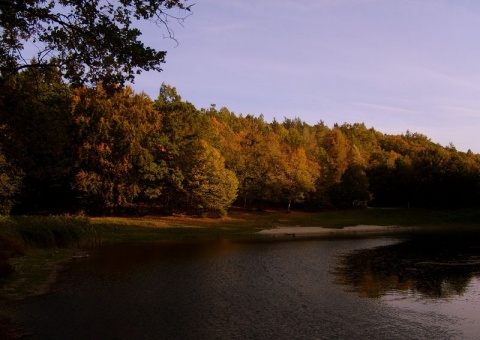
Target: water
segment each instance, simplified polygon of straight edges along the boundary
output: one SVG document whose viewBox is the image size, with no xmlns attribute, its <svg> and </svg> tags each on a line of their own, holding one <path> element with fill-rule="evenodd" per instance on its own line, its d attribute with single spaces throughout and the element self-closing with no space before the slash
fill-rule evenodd
<svg viewBox="0 0 480 340">
<path fill-rule="evenodd" d="M 361 266 L 363 261 L 352 262 L 353 254 L 359 258 L 382 256 L 404 250 L 401 240 L 385 238 L 367 239 L 252 241 L 168 242 L 144 245 L 125 245 L 102 248 L 92 253 L 90 258 L 75 262 L 62 275 L 52 293 L 29 300 L 17 308 L 19 324 L 36 339 L 334 339 L 462 339 L 475 338 L 479 333 L 479 284 L 475 265 L 470 266 L 459 292 L 445 296 L 427 297 L 415 287 L 414 276 L 392 279 L 392 273 L 386 274 L 392 282 L 389 289 L 384 283 L 384 275 Z M 356 267 L 357 275 L 347 275 L 353 263 Z M 364 294 L 367 280 L 369 289 L 372 294 Z M 395 261 L 401 260 L 401 255 L 396 255 Z M 364 280 L 355 280 L 363 275 Z"/>
</svg>

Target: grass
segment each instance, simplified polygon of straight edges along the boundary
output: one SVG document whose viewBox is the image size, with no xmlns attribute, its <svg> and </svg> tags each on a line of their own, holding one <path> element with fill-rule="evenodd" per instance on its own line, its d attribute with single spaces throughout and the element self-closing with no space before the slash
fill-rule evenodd
<svg viewBox="0 0 480 340">
<path fill-rule="evenodd" d="M 227 218 L 215 219 L 206 218 L 202 219 L 183 216 L 127 218 L 92 218 L 91 222 L 96 225 L 99 231 L 107 240 L 114 241 L 141 239 L 152 237 L 194 238 L 201 237 L 237 237 L 253 236 L 259 230 L 285 226 L 320 226 L 330 228 L 342 228 L 347 226 L 364 225 L 373 225 L 386 226 L 393 225 L 423 228 L 434 228 L 446 229 L 462 227 L 480 227 L 480 209 L 441 210 L 421 209 L 393 209 L 371 208 L 360 210 L 339 210 L 314 213 L 301 211 L 290 213 L 272 210 L 263 212 L 249 211 L 237 208 L 231 210 Z"/>
<path fill-rule="evenodd" d="M 88 218 L 65 216 L 38 216 L 0 217 L 0 297 L 11 299 L 19 298 L 42 292 L 48 283 L 52 281 L 62 262 L 68 259 L 80 249 L 96 246 L 107 243 L 189 239 L 244 238 L 263 237 L 255 233 L 261 230 L 284 226 L 321 226 L 331 228 L 359 225 L 388 225 L 413 226 L 423 229 L 433 228 L 443 230 L 480 227 L 480 209 L 443 210 L 391 209 L 374 209 L 339 211 L 327 211 L 318 213 L 302 212 L 286 213 L 282 211 L 271 211 L 257 212 L 234 208 L 226 218 L 195 218 L 184 216 L 160 217 L 156 216 L 115 218 L 111 217 L 95 218 Z"/>
</svg>

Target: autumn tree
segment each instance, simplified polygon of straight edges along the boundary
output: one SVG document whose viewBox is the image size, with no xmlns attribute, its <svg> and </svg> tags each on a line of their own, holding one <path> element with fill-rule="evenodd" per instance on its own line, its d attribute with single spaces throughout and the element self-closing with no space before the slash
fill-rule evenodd
<svg viewBox="0 0 480 340">
<path fill-rule="evenodd" d="M 214 212 L 224 215 L 227 209 L 237 196 L 238 181 L 234 173 L 225 167 L 225 161 L 219 150 L 214 147 L 212 142 L 216 135 L 214 125 L 207 112 L 197 110 L 191 103 L 183 101 L 175 88 L 163 83 L 160 88 L 159 95 L 155 103 L 155 108 L 162 121 L 161 133 L 166 138 L 165 151 L 168 157 L 166 161 L 167 167 L 174 175 L 169 183 L 169 204 L 175 207 L 201 214 L 209 212 Z"/>
<path fill-rule="evenodd" d="M 221 216 L 225 215 L 228 208 L 237 197 L 238 181 L 234 173 L 224 167 L 224 160 L 219 151 L 214 148 L 204 140 L 197 140 L 191 142 L 189 149 L 189 157 L 183 168 L 184 174 L 183 189 L 186 195 L 188 207 L 192 206 L 196 213 L 203 214 L 211 211 L 219 213 Z"/>
<path fill-rule="evenodd" d="M 153 107 L 153 103 L 150 98 L 143 93 L 136 95 L 130 87 L 111 96 L 100 86 L 94 89 L 80 88 L 75 90 L 73 99 L 72 112 L 75 120 L 76 128 L 77 159 L 75 180 L 73 185 L 82 195 L 84 202 L 88 206 L 96 208 L 108 208 L 123 207 L 127 206 L 143 195 L 158 196 L 160 192 L 146 191 L 153 186 L 158 185 L 158 181 L 164 177 L 166 172 L 165 166 L 152 155 L 151 147 L 161 148 L 155 135 L 161 128 L 161 122 Z"/>
<path fill-rule="evenodd" d="M 232 170 L 236 173 L 239 183 L 239 194 L 242 200 L 244 207 L 251 208 L 254 202 L 258 202 L 258 209 L 263 209 L 263 201 L 272 199 L 277 186 L 276 182 L 282 170 L 281 143 L 281 139 L 264 120 L 262 116 L 258 117 L 248 115 L 244 117 L 239 117 L 241 126 L 236 135 L 237 153 L 227 157 L 236 159 L 228 163 L 233 164 Z"/>
<path fill-rule="evenodd" d="M 296 148 L 289 146 L 284 146 L 282 149 L 282 169 L 278 177 L 277 185 L 282 189 L 280 190 L 287 199 L 288 203 L 287 208 L 287 212 L 290 212 L 292 202 L 302 202 L 309 196 L 307 195 L 315 190 L 315 183 L 319 173 L 318 165 L 310 160 L 309 160 L 303 147 Z"/>
<path fill-rule="evenodd" d="M 326 126 L 322 121 L 314 126 L 314 132 L 316 141 L 316 145 L 311 152 L 314 159 L 319 168 L 319 175 L 316 180 L 315 185 L 315 190 L 312 195 L 310 205 L 314 208 L 327 207 L 331 205 L 329 194 L 330 187 L 340 182 L 341 176 L 348 166 L 349 162 L 349 157 L 350 145 L 348 140 L 338 127 L 331 129 Z"/>
<path fill-rule="evenodd" d="M 349 155 L 351 162 L 364 166 L 371 164 L 371 160 L 375 154 L 379 153 L 381 149 L 378 141 L 379 133 L 372 128 L 368 129 L 363 123 L 359 123 L 349 124 L 345 123 L 339 127 L 339 128 L 349 141 L 350 145 L 352 145 Z"/>
<path fill-rule="evenodd" d="M 167 36 L 173 38 L 173 31 L 169 25 L 172 20 L 182 21 L 191 9 L 186 0 L 139 1 L 135 0 L 107 1 L 95 0 L 91 1 L 81 0 L 0 0 L 0 77 L 4 77 L 26 68 L 45 68 L 56 67 L 72 84 L 95 83 L 99 82 L 121 84 L 131 80 L 142 71 L 154 70 L 161 71 L 160 65 L 165 61 L 166 52 L 156 50 L 144 44 L 140 39 L 142 33 L 136 26 L 139 21 L 148 21 L 162 27 Z M 34 56 L 25 56 L 27 46 L 37 48 Z M 24 62 L 35 57 L 35 63 Z"/>
<path fill-rule="evenodd" d="M 319 166 L 315 158 L 316 145 L 315 133 L 314 129 L 299 119 L 300 118 L 290 119 L 286 118 L 281 124 L 274 120 L 271 125 L 273 130 L 280 140 L 279 169 L 275 174 L 274 186 L 276 189 L 277 200 L 281 198 L 287 202 L 287 211 L 290 212 L 292 202 L 303 202 L 309 198 L 310 194 L 315 191 L 315 183 L 319 175 Z"/>
<path fill-rule="evenodd" d="M 240 160 L 239 154 L 240 156 L 241 149 L 240 142 L 241 134 L 239 133 L 242 129 L 241 125 L 241 121 L 235 114 L 224 107 L 219 110 L 213 105 L 208 109 L 204 110 L 205 114 L 208 118 L 210 124 L 212 128 L 212 136 L 209 141 L 220 151 L 225 158 L 227 168 L 233 169 L 237 168 L 237 164 Z"/>
<path fill-rule="evenodd" d="M 338 182 L 341 178 L 341 176 L 348 166 L 349 162 L 348 155 L 349 155 L 350 145 L 348 140 L 339 128 L 335 127 L 330 131 L 325 134 L 321 143 L 322 146 L 328 156 L 328 168 L 325 169 L 325 174 L 331 182 Z"/>
</svg>

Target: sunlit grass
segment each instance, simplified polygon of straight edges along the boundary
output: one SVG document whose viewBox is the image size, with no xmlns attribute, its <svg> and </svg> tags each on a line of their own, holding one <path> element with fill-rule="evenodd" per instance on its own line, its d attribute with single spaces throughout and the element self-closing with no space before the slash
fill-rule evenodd
<svg viewBox="0 0 480 340">
<path fill-rule="evenodd" d="M 241 235 L 254 234 L 258 231 L 278 227 L 291 227 L 295 226 L 310 227 L 342 228 L 347 226 L 368 225 L 388 226 L 392 225 L 424 228 L 428 227 L 453 228 L 463 226 L 480 226 L 480 210 L 476 209 L 441 210 L 413 209 L 391 209 L 373 208 L 354 210 L 341 210 L 317 212 L 316 213 L 300 211 L 290 213 L 274 210 L 270 210 L 259 212 L 236 208 L 231 210 L 228 216 L 223 218 L 193 218 L 185 216 L 177 216 L 159 217 L 151 216 L 131 218 L 127 217 L 117 218 L 97 218 L 91 219 L 92 223 L 102 229 L 102 233 L 112 234 L 116 232 L 140 232 L 152 235 L 158 233 L 166 236 L 170 233 L 176 234 L 179 228 L 185 236 L 212 233 L 216 235 L 229 235 L 236 234 Z"/>
</svg>

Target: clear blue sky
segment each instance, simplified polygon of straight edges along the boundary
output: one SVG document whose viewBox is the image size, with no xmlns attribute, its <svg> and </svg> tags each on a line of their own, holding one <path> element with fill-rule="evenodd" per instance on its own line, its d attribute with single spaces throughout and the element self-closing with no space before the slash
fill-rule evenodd
<svg viewBox="0 0 480 340">
<path fill-rule="evenodd" d="M 166 64 L 162 73 L 145 73 L 138 77 L 134 85 L 136 91 L 144 91 L 155 99 L 162 81 L 175 87 L 183 99 L 191 102 L 198 108 L 208 108 L 213 102 L 219 108 L 224 106 L 237 114 L 263 115 L 267 121 L 298 117 L 312 125 L 322 120 L 328 125 L 361 122 L 383 133 L 400 134 L 409 130 L 427 135 L 434 142 L 447 145 L 451 142 L 461 151 L 471 150 L 480 154 L 480 0 L 197 0 L 192 14 L 182 26 L 172 23 L 179 45 L 162 37 L 162 31 L 153 25 L 143 25 L 144 41 L 158 49 L 168 51 Z"/>
</svg>

